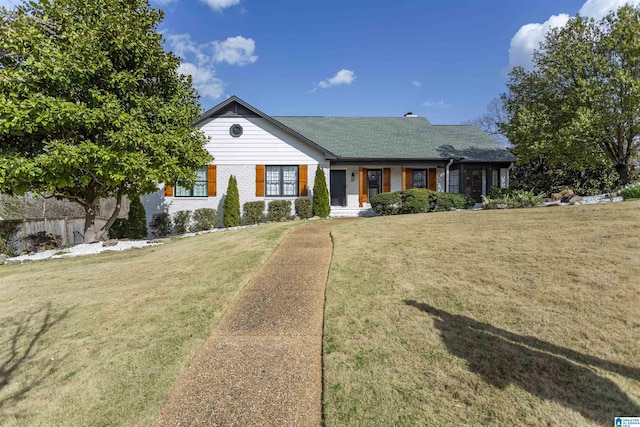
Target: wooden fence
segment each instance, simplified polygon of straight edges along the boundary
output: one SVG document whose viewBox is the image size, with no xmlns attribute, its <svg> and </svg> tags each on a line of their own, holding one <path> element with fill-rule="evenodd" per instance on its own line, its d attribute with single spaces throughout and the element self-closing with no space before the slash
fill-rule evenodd
<svg viewBox="0 0 640 427">
<path fill-rule="evenodd" d="M 14 248 L 19 252 L 29 250 L 29 241 L 28 236 L 41 232 L 48 234 L 52 233 L 60 236 L 64 247 L 72 246 L 78 244 L 83 243 L 85 218 L 83 217 L 56 217 L 54 218 L 44 218 L 24 219 L 14 240 Z M 96 228 L 101 228 L 106 222 L 106 218 L 96 218 L 95 221 Z"/>
</svg>

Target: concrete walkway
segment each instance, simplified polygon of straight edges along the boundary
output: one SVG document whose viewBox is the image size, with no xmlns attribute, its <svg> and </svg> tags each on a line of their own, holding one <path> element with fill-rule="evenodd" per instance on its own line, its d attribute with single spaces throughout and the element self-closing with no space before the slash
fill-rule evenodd
<svg viewBox="0 0 640 427">
<path fill-rule="evenodd" d="M 331 220 L 301 227 L 288 234 L 266 263 L 241 293 L 238 299 L 223 317 L 211 336 L 182 375 L 153 425 L 164 426 L 320 426 L 322 419 L 322 342 L 325 287 L 332 254 L 331 228 L 342 221 Z"/>
</svg>

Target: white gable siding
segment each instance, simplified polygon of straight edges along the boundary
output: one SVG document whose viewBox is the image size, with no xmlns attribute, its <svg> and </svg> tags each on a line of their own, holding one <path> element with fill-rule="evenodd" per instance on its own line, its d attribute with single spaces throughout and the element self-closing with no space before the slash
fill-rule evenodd
<svg viewBox="0 0 640 427">
<path fill-rule="evenodd" d="M 316 164 L 324 161 L 324 153 L 293 136 L 286 133 L 263 118 L 252 118 L 221 116 L 204 123 L 200 128 L 205 134 L 211 137 L 206 147 L 215 159 L 214 163 L 218 165 L 243 164 L 264 164 L 279 165 Z M 237 138 L 230 136 L 229 129 L 234 124 L 240 124 L 243 129 L 243 134 Z"/>
</svg>

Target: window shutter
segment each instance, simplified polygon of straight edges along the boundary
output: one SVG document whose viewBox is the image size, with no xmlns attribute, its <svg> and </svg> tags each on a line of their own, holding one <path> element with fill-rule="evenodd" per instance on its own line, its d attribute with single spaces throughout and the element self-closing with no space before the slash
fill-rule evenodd
<svg viewBox="0 0 640 427">
<path fill-rule="evenodd" d="M 411 168 L 405 168 L 405 182 L 403 188 L 404 190 L 413 188 L 413 169 Z"/>
<path fill-rule="evenodd" d="M 165 197 L 172 197 L 173 195 L 173 187 L 168 185 L 165 185 L 164 194 Z"/>
<path fill-rule="evenodd" d="M 367 169 L 360 166 L 359 171 L 359 189 L 360 187 L 359 196 L 359 206 L 363 208 L 363 204 L 367 201 Z"/>
<path fill-rule="evenodd" d="M 265 169 L 264 165 L 256 165 L 256 196 L 264 196 L 265 186 L 264 180 L 265 178 Z"/>
<path fill-rule="evenodd" d="M 383 192 L 390 192 L 391 190 L 391 169 L 389 168 L 384 168 L 383 171 Z"/>
<path fill-rule="evenodd" d="M 215 197 L 217 194 L 217 170 L 216 165 L 208 165 L 208 169 L 207 178 L 208 182 L 207 191 L 209 197 Z"/>
<path fill-rule="evenodd" d="M 436 187 L 437 181 L 437 172 L 435 168 L 430 168 L 428 171 L 428 188 L 431 190 L 436 191 L 437 185 Z"/>
<path fill-rule="evenodd" d="M 307 166 L 306 164 L 304 165 L 299 165 L 298 173 L 299 183 L 299 196 L 307 196 L 308 194 L 308 181 Z M 319 164 L 318 167 L 322 167 Z"/>
</svg>

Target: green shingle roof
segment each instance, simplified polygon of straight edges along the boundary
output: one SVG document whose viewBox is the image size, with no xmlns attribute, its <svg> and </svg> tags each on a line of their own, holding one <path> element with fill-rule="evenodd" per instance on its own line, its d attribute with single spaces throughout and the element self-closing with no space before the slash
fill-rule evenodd
<svg viewBox="0 0 640 427">
<path fill-rule="evenodd" d="M 428 160 L 453 158 L 468 162 L 514 162 L 516 157 L 476 126 L 468 125 L 432 125 L 426 118 L 418 117 L 332 117 L 310 116 L 285 116 L 272 118 L 288 127 L 329 151 L 336 154 L 341 159 L 403 159 Z"/>
</svg>

